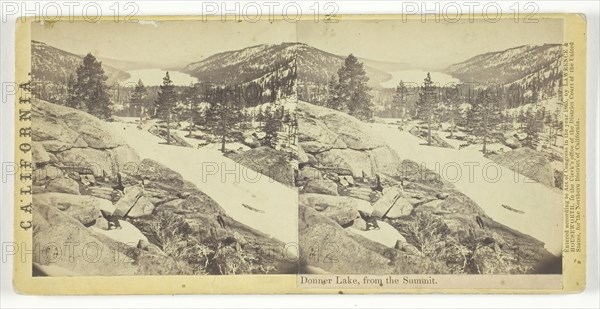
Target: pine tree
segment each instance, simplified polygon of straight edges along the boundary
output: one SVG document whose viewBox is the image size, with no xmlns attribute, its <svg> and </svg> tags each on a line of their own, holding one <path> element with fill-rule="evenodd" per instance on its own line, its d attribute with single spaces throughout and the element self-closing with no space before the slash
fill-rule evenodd
<svg viewBox="0 0 600 309">
<path fill-rule="evenodd" d="M 487 145 L 488 141 L 496 130 L 502 119 L 501 112 L 499 106 L 499 99 L 497 95 L 493 90 L 485 89 L 478 94 L 467 115 L 467 123 L 472 133 L 476 136 L 481 138 L 483 143 L 482 153 L 487 154 Z"/>
<path fill-rule="evenodd" d="M 526 146 L 532 149 L 536 150 L 539 143 L 539 131 L 541 126 L 540 123 L 540 119 L 536 116 L 538 116 L 536 112 L 532 112 L 530 107 L 525 114 L 526 122 L 525 126 L 524 131 L 527 135 L 527 136 L 523 142 L 524 146 Z"/>
<path fill-rule="evenodd" d="M 517 120 L 519 123 L 519 128 L 522 129 L 527 119 L 526 113 L 525 112 L 523 108 L 520 108 L 517 116 Z"/>
<path fill-rule="evenodd" d="M 262 142 L 267 146 L 272 147 L 270 148 L 275 148 L 277 144 L 279 131 L 282 123 L 282 120 L 277 111 L 268 106 L 265 111 L 265 123 L 264 128 L 265 136 Z"/>
<path fill-rule="evenodd" d="M 226 147 L 225 149 L 227 139 L 230 138 L 238 125 L 242 120 L 242 109 L 239 103 L 233 97 L 233 99 L 226 95 L 229 93 L 233 93 L 233 90 L 229 88 L 219 88 L 217 91 L 217 100 L 211 103 L 210 107 L 206 112 L 206 120 L 213 134 L 217 135 L 221 140 L 221 152 L 226 153 Z"/>
<path fill-rule="evenodd" d="M 184 90 L 182 96 L 182 100 L 186 106 L 185 115 L 186 113 L 189 120 L 188 132 L 188 136 L 192 136 L 192 133 L 194 126 L 200 119 L 198 108 L 200 101 L 200 97 L 199 89 L 194 85 L 192 84 Z"/>
<path fill-rule="evenodd" d="M 392 116 L 396 118 L 400 117 L 403 122 L 404 120 L 404 114 L 407 95 L 406 96 L 407 89 L 402 80 L 396 88 L 396 90 L 394 94 L 392 108 Z"/>
<path fill-rule="evenodd" d="M 259 128 L 262 128 L 265 117 L 262 106 L 259 106 L 255 116 L 255 120 L 259 123 Z"/>
<path fill-rule="evenodd" d="M 347 110 L 348 113 L 360 119 L 364 120 L 372 118 L 373 106 L 371 100 L 372 96 L 368 93 L 371 89 L 367 84 L 369 79 L 366 75 L 363 65 L 356 57 L 351 54 L 345 59 L 343 66 L 338 71 L 338 89 L 336 92 L 340 101 L 339 105 L 341 110 Z"/>
<path fill-rule="evenodd" d="M 147 90 L 141 79 L 140 79 L 136 85 L 133 93 L 130 100 L 135 112 L 137 112 L 138 113 L 140 118 L 140 122 L 142 122 L 145 109 L 145 103 L 147 96 Z"/>
<path fill-rule="evenodd" d="M 539 99 L 539 95 L 540 87 L 539 88 L 540 81 L 538 76 L 535 76 L 530 83 L 531 94 L 531 98 L 530 99 L 532 103 L 536 103 Z"/>
<path fill-rule="evenodd" d="M 167 71 L 163 80 L 163 84 L 159 88 L 158 95 L 157 99 L 155 103 L 156 107 L 156 112 L 158 117 L 166 121 L 167 129 L 167 144 L 171 143 L 170 125 L 172 113 L 177 101 L 177 95 L 175 91 L 174 86 L 171 80 L 168 72 Z"/>
<path fill-rule="evenodd" d="M 74 88 L 75 96 L 76 100 L 80 100 L 82 103 L 77 104 L 91 114 L 102 119 L 110 119 L 112 116 L 112 103 L 108 92 L 108 88 L 106 84 L 107 78 L 100 62 L 89 52 L 84 58 L 82 64 L 76 69 L 77 81 Z"/>
<path fill-rule="evenodd" d="M 460 111 L 457 105 L 459 104 L 459 90 L 458 86 L 450 87 L 446 88 L 446 101 L 449 109 L 448 113 L 450 118 L 450 137 L 454 137 L 453 136 L 456 126 L 457 118 L 461 117 L 460 116 Z"/>
<path fill-rule="evenodd" d="M 247 109 L 242 109 L 241 112 L 240 129 L 244 130 L 244 131 L 249 129 L 252 128 L 252 117 L 250 111 L 246 110 Z"/>
<path fill-rule="evenodd" d="M 419 93 L 418 110 L 418 118 L 427 122 L 428 128 L 428 145 L 432 145 L 431 129 L 431 125 L 433 121 L 434 115 L 434 110 L 436 103 L 436 97 L 434 84 L 431 78 L 430 73 L 428 73 L 421 88 Z"/>
<path fill-rule="evenodd" d="M 298 132 L 298 121 L 295 113 L 290 113 L 289 127 L 289 134 L 288 139 L 289 137 L 289 141 L 288 143 L 292 145 L 296 145 L 296 143 Z"/>
<path fill-rule="evenodd" d="M 341 105 L 341 101 L 339 99 L 339 94 L 338 77 L 334 75 L 332 75 L 327 84 L 327 96 L 325 104 L 326 107 L 337 110 L 342 111 L 344 111 L 344 106 Z"/>
</svg>

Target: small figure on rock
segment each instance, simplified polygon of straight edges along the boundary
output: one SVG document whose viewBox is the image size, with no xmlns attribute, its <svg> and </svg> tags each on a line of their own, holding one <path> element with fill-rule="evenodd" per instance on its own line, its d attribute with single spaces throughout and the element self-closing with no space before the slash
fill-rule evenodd
<svg viewBox="0 0 600 309">
<path fill-rule="evenodd" d="M 117 184 L 113 186 L 113 190 L 114 189 L 121 192 L 122 193 L 124 193 L 124 186 L 123 186 L 121 173 L 117 173 Z"/>
<path fill-rule="evenodd" d="M 379 174 L 375 174 L 376 184 L 370 188 L 374 191 L 377 191 L 381 193 L 383 193 L 383 188 L 381 184 L 381 179 Z"/>
<path fill-rule="evenodd" d="M 109 230 L 116 229 L 120 229 L 122 228 L 119 221 L 119 217 L 112 214 L 112 212 L 108 212 L 103 210 L 100 211 L 102 217 L 107 221 L 106 229 Z"/>
<path fill-rule="evenodd" d="M 122 228 L 118 219 L 118 217 L 114 216 L 107 216 L 106 218 L 108 222 L 108 230 L 118 229 L 122 229 Z"/>
<path fill-rule="evenodd" d="M 378 225 L 376 218 L 376 217 L 369 215 L 361 211 L 359 211 L 359 214 L 361 217 L 366 223 L 366 229 L 367 231 L 372 230 L 379 230 L 380 228 Z"/>
</svg>

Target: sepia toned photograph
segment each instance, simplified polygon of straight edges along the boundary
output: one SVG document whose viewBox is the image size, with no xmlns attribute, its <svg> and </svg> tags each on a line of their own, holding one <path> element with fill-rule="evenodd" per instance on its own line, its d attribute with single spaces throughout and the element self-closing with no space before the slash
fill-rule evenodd
<svg viewBox="0 0 600 309">
<path fill-rule="evenodd" d="M 585 287 L 586 255 L 586 69 L 585 19 L 576 14 L 542 14 L 532 23 L 482 15 L 451 22 L 439 15 L 315 15 L 290 20 L 288 15 L 252 20 L 197 16 L 148 16 L 125 22 L 107 18 L 62 20 L 24 19 L 18 24 L 15 104 L 14 228 L 13 263 L 16 290 L 25 294 L 360 294 L 383 293 L 551 293 L 579 291 Z"/>
<path fill-rule="evenodd" d="M 144 23 L 82 22 L 32 23 L 31 36 L 32 120 L 33 174 L 33 242 L 35 246 L 33 272 L 37 276 L 217 275 L 297 273 L 297 248 L 288 246 L 297 243 L 297 193 L 293 178 L 297 166 L 296 71 L 294 54 L 295 26 L 288 23 L 227 24 L 196 21 L 151 21 Z"/>
<path fill-rule="evenodd" d="M 563 230 L 563 116 L 562 87 L 563 19 L 543 19 L 534 24 L 518 24 L 509 19 L 494 23 L 484 21 L 449 23 L 372 19 L 368 20 L 343 20 L 338 23 L 315 23 L 307 21 L 298 24 L 298 84 L 299 166 L 299 238 L 301 251 L 300 272 L 307 274 L 561 274 Z"/>
</svg>

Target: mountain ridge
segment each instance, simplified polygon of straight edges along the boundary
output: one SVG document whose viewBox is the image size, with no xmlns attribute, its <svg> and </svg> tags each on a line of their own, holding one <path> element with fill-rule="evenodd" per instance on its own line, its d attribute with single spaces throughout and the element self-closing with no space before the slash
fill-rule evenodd
<svg viewBox="0 0 600 309">
<path fill-rule="evenodd" d="M 345 56 L 338 55 L 316 48 L 304 43 L 294 42 L 285 42 L 278 44 L 259 44 L 236 50 L 220 52 L 198 61 L 188 64 L 182 71 L 202 80 L 213 78 L 213 82 L 219 82 L 224 80 L 214 72 L 216 65 L 224 65 L 219 61 L 227 61 L 225 67 L 243 67 L 243 61 L 255 60 L 259 58 L 273 59 L 278 57 L 271 55 L 265 55 L 265 53 L 286 53 L 281 56 L 289 62 L 296 61 L 300 75 L 298 79 L 311 78 L 318 78 L 319 82 L 326 83 L 330 75 L 335 74 L 345 59 Z M 359 60 L 365 64 L 365 69 L 372 80 L 372 86 L 378 86 L 379 82 L 387 80 L 391 78 L 390 74 L 365 63 L 371 63 L 378 65 L 383 65 L 389 63 L 368 59 L 359 58 Z M 232 78 L 239 83 L 240 79 L 247 81 L 243 76 L 233 76 Z M 257 54 L 250 55 L 253 51 Z M 295 60 L 289 57 L 297 57 Z"/>
<path fill-rule="evenodd" d="M 561 44 L 553 44 L 548 43 L 540 45 L 523 45 L 510 48 L 500 51 L 486 53 L 474 56 L 464 61 L 448 66 L 443 72 L 452 76 L 464 82 L 469 82 L 472 80 L 482 83 L 496 83 L 502 85 L 508 85 L 538 72 L 543 72 L 548 71 L 548 67 L 556 68 L 560 61 L 561 53 Z M 558 77 L 554 76 L 553 80 Z"/>
<path fill-rule="evenodd" d="M 76 68 L 81 64 L 85 55 L 80 55 L 61 49 L 40 41 L 32 40 L 32 75 L 42 77 L 46 74 L 55 75 L 55 76 L 49 80 L 56 82 L 60 78 L 56 78 L 56 73 L 50 73 L 47 67 L 39 66 L 50 59 L 44 58 L 45 57 L 55 57 L 49 60 L 57 60 L 56 57 L 61 56 L 63 57 L 60 62 L 54 62 L 54 69 L 60 69 L 60 73 L 64 73 L 62 77 L 66 80 L 69 74 L 65 74 L 67 70 L 72 68 L 71 73 L 75 73 Z M 104 63 L 103 58 L 96 58 L 103 63 L 103 68 L 110 82 L 125 80 L 129 77 L 129 74 L 125 71 Z M 62 61 L 63 66 L 57 66 Z"/>
</svg>

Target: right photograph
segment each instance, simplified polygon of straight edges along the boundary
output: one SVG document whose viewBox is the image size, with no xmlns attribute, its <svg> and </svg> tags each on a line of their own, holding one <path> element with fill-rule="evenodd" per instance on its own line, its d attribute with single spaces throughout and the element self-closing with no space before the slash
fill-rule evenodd
<svg viewBox="0 0 600 309">
<path fill-rule="evenodd" d="M 431 20 L 413 19 L 343 19 L 335 23 L 298 22 L 297 68 L 299 169 L 295 184 L 299 189 L 298 235 L 300 251 L 300 274 L 561 274 L 563 243 L 563 115 L 562 90 L 563 20 L 548 18 L 530 24 L 516 23 L 508 18 L 491 22 L 481 19 L 437 23 L 431 16 Z"/>
</svg>

